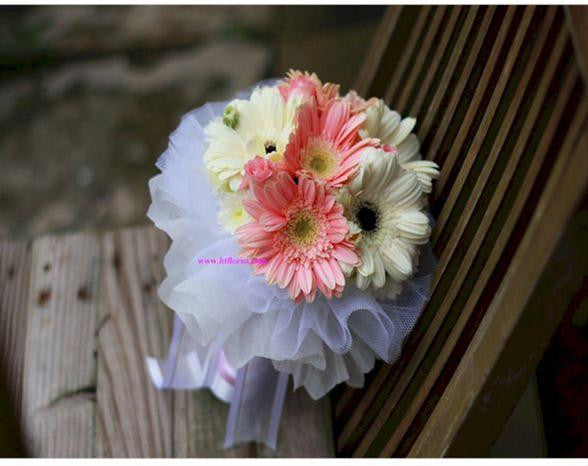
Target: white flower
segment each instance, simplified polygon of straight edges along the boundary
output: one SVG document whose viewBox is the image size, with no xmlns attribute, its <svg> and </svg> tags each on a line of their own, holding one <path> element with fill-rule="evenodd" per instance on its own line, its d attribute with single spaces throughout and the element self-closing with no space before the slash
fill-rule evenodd
<svg viewBox="0 0 588 466">
<path fill-rule="evenodd" d="M 437 164 L 431 161 L 423 160 L 420 151 L 420 144 L 416 134 L 412 133 L 417 120 L 413 118 L 407 118 L 401 119 L 400 115 L 387 107 L 381 98 L 376 104 L 370 106 L 366 112 L 367 117 L 363 129 L 359 132 L 362 138 L 372 137 L 380 139 L 382 145 L 392 152 L 396 152 L 402 167 L 415 172 L 422 186 L 425 193 L 430 193 L 432 189 L 432 180 L 439 177 L 439 168 Z"/>
<path fill-rule="evenodd" d="M 397 157 L 381 149 L 369 148 L 362 152 L 358 172 L 339 199 L 344 206 L 346 218 L 350 224 L 350 231 L 360 254 L 362 263 L 358 268 L 344 270 L 350 276 L 354 276 L 357 287 L 363 290 L 371 285 L 379 297 L 393 297 L 401 291 L 401 283 L 413 275 L 418 254 L 418 245 L 424 244 L 428 241 L 431 230 L 427 216 L 422 210 L 424 206 L 423 187 L 414 171 L 403 169 Z"/>
<path fill-rule="evenodd" d="M 221 193 L 219 197 L 219 208 L 218 219 L 221 226 L 228 232 L 233 233 L 241 226 L 251 221 L 252 219 L 243 206 L 243 195 L 240 193 Z"/>
<path fill-rule="evenodd" d="M 258 155 L 268 157 L 275 161 L 280 161 L 294 126 L 296 109 L 302 99 L 291 99 L 286 103 L 276 87 L 262 87 L 254 90 L 249 100 L 234 100 L 226 107 L 224 115 L 213 120 L 206 128 L 209 144 L 204 156 L 206 167 L 210 178 L 217 189 L 227 192 L 234 192 L 238 190 L 241 182 L 243 169 L 247 161 Z"/>
</svg>

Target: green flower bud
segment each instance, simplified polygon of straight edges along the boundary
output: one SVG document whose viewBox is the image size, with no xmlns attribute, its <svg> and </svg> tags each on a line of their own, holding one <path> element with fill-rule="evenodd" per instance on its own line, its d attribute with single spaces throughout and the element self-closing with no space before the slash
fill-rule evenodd
<svg viewBox="0 0 588 466">
<path fill-rule="evenodd" d="M 233 105 L 228 105 L 225 109 L 223 115 L 223 123 L 230 128 L 235 129 L 239 122 L 239 115 L 237 110 Z"/>
</svg>

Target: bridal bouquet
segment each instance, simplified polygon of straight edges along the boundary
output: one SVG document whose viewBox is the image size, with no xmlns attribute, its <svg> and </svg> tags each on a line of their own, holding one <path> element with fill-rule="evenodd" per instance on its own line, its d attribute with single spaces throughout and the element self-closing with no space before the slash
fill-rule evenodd
<svg viewBox="0 0 588 466">
<path fill-rule="evenodd" d="M 167 276 L 159 290 L 160 298 L 178 315 L 167 360 L 148 359 L 152 379 L 161 388 L 210 388 L 220 398 L 231 403 L 226 444 L 250 440 L 264 441 L 275 448 L 281 408 L 290 375 L 295 388 L 302 386 L 317 400 L 341 382 L 361 388 L 364 375 L 372 369 L 377 358 L 393 363 L 426 301 L 435 262 L 428 243 L 432 223 L 427 211 L 427 196 L 439 171 L 435 163 L 421 159 L 419 141 L 413 131 L 416 120 L 402 117 L 377 98 L 365 100 L 353 91 L 341 96 L 338 84 L 322 83 L 316 75 L 292 70 L 284 80 L 263 83 L 232 101 L 208 104 L 186 115 L 157 164 L 162 172 L 149 181 L 152 203 L 148 215 L 173 241 L 164 261 Z"/>
</svg>

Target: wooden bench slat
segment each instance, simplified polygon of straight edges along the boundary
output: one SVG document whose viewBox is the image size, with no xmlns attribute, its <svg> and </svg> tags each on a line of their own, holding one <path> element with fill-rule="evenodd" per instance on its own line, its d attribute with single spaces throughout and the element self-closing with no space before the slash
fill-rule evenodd
<svg viewBox="0 0 588 466">
<path fill-rule="evenodd" d="M 3 382 L 7 383 L 8 399 L 16 419 L 20 419 L 22 412 L 22 392 L 26 329 L 28 291 L 30 271 L 30 252 L 26 242 L 8 241 L 0 241 L 0 366 L 4 372 Z"/>
<path fill-rule="evenodd" d="M 487 32 L 495 10 L 495 6 L 485 7 L 472 6 L 468 10 L 468 15 L 448 61 L 430 105 L 421 109 L 420 122 L 416 128 L 419 138 L 423 141 L 433 133 L 431 129 L 434 122 L 444 121 L 452 115 L 459 99 L 456 95 L 461 95 L 465 81 L 459 79 L 462 74 L 469 75 L 476 58 L 481 48 L 482 41 Z M 462 70 L 458 72 L 458 65 L 464 56 L 470 57 Z M 466 56 L 466 47 L 470 41 L 473 45 Z M 472 27 L 480 15 L 483 17 L 473 30 Z M 435 154 L 424 154 L 430 160 L 434 158 Z M 451 84 L 454 80 L 457 84 L 453 93 Z M 442 107 L 441 103 L 446 100 L 450 101 Z M 448 93 L 453 97 L 448 99 Z"/>
<path fill-rule="evenodd" d="M 262 445 L 258 445 L 257 455 L 261 457 L 300 458 L 326 458 L 334 456 L 334 447 L 332 427 L 330 398 L 326 396 L 316 401 L 312 400 L 302 387 L 292 393 L 292 383 L 290 383 L 284 407 L 283 417 L 280 427 L 278 442 L 278 448 L 274 451 Z"/>
<path fill-rule="evenodd" d="M 412 58 L 414 56 L 414 52 L 424 29 L 424 26 L 429 16 L 431 10 L 431 6 L 424 6 L 418 13 L 418 17 L 405 46 L 405 51 L 401 57 L 400 61 L 394 69 L 387 88 L 383 98 L 388 103 L 393 100 L 393 96 L 400 92 L 402 80 L 406 77 L 413 63 Z"/>
<path fill-rule="evenodd" d="M 390 103 L 404 116 L 406 113 L 408 100 L 414 89 L 420 86 L 421 82 L 421 77 L 424 72 L 428 56 L 435 51 L 436 44 L 435 39 L 437 36 L 447 9 L 447 5 L 441 5 L 433 11 L 432 19 L 425 31 L 426 33 L 424 37 L 419 43 L 419 48 L 415 58 L 413 55 L 414 62 L 409 73 L 404 79 L 404 84 L 399 90 L 399 95 Z"/>
<path fill-rule="evenodd" d="M 48 457 L 83 457 L 92 456 L 94 451 L 96 367 L 96 331 L 98 319 L 98 290 L 100 249 L 97 235 L 82 233 L 64 238 L 56 237 L 46 237 L 35 241 L 32 248 L 31 279 L 28 293 L 26 342 L 23 389 L 23 411 L 27 449 L 33 456 Z"/>
<path fill-rule="evenodd" d="M 534 44 L 532 52 L 511 105 L 502 123 L 499 131 L 470 196 L 447 243 L 443 245 L 443 251 L 438 261 L 432 286 L 432 293 L 436 289 L 440 278 L 445 272 L 459 242 L 463 238 L 463 234 L 471 219 L 498 159 L 502 152 L 515 118 L 520 118 L 519 110 L 525 91 L 530 84 L 531 76 L 536 67 L 556 13 L 556 8 L 551 8 L 548 12 L 549 17 L 542 23 L 541 36 Z M 508 166 L 512 169 L 507 172 L 512 177 L 517 166 L 530 133 L 541 109 L 548 87 L 551 83 L 566 42 L 566 32 L 561 30 L 548 63 L 544 70 L 540 84 L 533 98 L 533 104 L 529 113 L 526 117 L 523 129 L 518 136 L 515 148 L 510 156 Z M 488 211 L 482 220 L 479 230 L 486 231 L 489 226 L 486 219 L 492 219 L 502 200 L 509 184 L 501 179 L 499 183 L 503 189 L 496 189 L 493 195 L 494 201 L 490 203 L 494 210 Z M 441 237 L 437 227 L 434 234 L 436 239 Z"/>
<path fill-rule="evenodd" d="M 171 314 L 161 303 L 156 294 L 156 288 L 163 275 L 159 264 L 167 246 L 164 236 L 148 228 L 107 234 L 103 237 L 102 278 L 100 292 L 100 325 L 98 337 L 98 368 L 97 447 L 99 456 L 116 457 L 169 457 L 172 453 L 173 412 L 171 392 L 157 390 L 151 382 L 145 368 L 145 359 L 148 355 L 163 356 L 166 352 L 171 334 Z"/>
<path fill-rule="evenodd" d="M 530 25 L 534 12 L 534 8 L 530 7 L 524 11 L 524 16 L 518 27 L 513 41 L 507 45 L 508 49 L 508 54 L 502 67 L 498 81 L 493 87 L 493 91 L 471 144 L 466 148 L 467 154 L 461 162 L 457 176 L 453 182 L 448 195 L 444 200 L 443 207 L 437 217 L 432 239 L 435 242 L 446 228 L 449 217 L 463 191 L 466 181 L 470 175 L 475 162 L 481 151 L 483 143 L 487 144 L 488 133 L 497 111 L 499 105 L 505 98 L 504 92 L 511 77 L 516 64 L 521 65 L 517 60 L 520 50 Z M 481 194 L 483 186 L 488 179 L 482 175 L 490 175 L 489 171 L 478 176 L 476 186 L 468 194 L 474 198 L 473 203 L 477 201 L 476 197 Z M 507 112 L 507 121 L 512 122 L 519 104 L 514 104 Z M 447 177 L 440 176 L 439 181 L 438 194 L 443 188 L 443 180 L 447 180 Z M 527 85 L 522 80 L 519 84 L 519 93 Z M 486 159 L 490 171 L 493 166 L 491 157 Z M 467 126 L 468 120 L 464 120 L 462 126 L 464 133 Z M 503 131 L 508 131 L 511 125 L 505 125 Z M 485 74 L 490 75 L 491 67 Z M 462 217 L 463 211 L 457 213 Z M 445 170 L 444 173 L 448 173 L 452 170 Z M 530 72 L 525 77 L 530 78 Z"/>
<path fill-rule="evenodd" d="M 447 23 L 442 25 L 438 34 L 440 34 L 438 47 L 434 51 L 431 62 L 420 71 L 425 76 L 418 84 L 414 83 L 411 94 L 416 94 L 415 100 L 410 105 L 410 109 L 402 113 L 411 116 L 416 117 L 423 106 L 423 102 L 425 98 L 436 84 L 434 78 L 440 71 L 440 66 L 443 58 L 447 52 L 452 34 L 443 33 L 444 30 L 452 31 L 456 30 L 457 22 L 463 10 L 462 6 L 449 7 L 450 11 Z M 464 37 L 463 31 L 469 31 L 477 10 L 478 9 L 474 8 L 468 13 L 469 19 L 459 33 Z M 433 112 L 435 110 L 429 107 L 429 111 Z"/>
<path fill-rule="evenodd" d="M 452 121 L 452 128 L 456 128 L 456 137 L 450 141 L 448 153 L 440 162 L 446 167 L 436 181 L 432 195 L 432 203 L 436 202 L 448 183 L 454 167 L 459 167 L 459 172 L 462 177 L 467 175 L 475 157 L 476 151 L 469 151 L 465 144 L 469 134 L 476 130 L 476 141 L 485 134 L 484 125 L 492 115 L 498 103 L 491 98 L 486 109 L 482 108 L 483 97 L 486 93 L 493 74 L 492 71 L 496 69 L 503 47 L 508 47 L 512 44 L 506 42 L 517 10 L 515 6 L 509 6 L 504 18 L 501 22 L 498 34 L 492 45 L 492 50 L 486 62 L 485 69 L 476 85 L 474 95 L 469 99 L 464 99 L 461 104 L 467 107 L 467 111 L 460 123 Z M 494 90 L 495 96 L 500 97 L 507 78 L 502 72 Z M 444 210 L 454 207 L 449 198 L 443 205 Z M 481 114 L 485 116 L 476 127 L 476 117 Z M 529 10 L 526 10 L 526 18 L 527 28 L 530 21 Z M 459 182 L 455 182 L 450 186 L 454 189 L 460 188 Z M 468 155 L 461 161 L 459 157 L 465 155 L 464 151 Z M 526 27 L 521 27 L 520 31 L 526 31 Z M 511 57 L 517 57 L 515 52 Z M 429 150 L 435 152 L 434 147 Z"/>
<path fill-rule="evenodd" d="M 453 78 L 457 81 L 448 104 L 442 109 L 443 113 L 440 121 L 436 127 L 429 126 L 424 122 L 423 127 L 427 128 L 427 132 L 418 132 L 427 150 L 424 155 L 427 160 L 437 160 L 441 163 L 445 163 L 440 156 L 439 150 L 455 115 L 458 105 L 466 97 L 464 93 L 465 88 L 472 74 L 475 64 L 481 55 L 486 40 L 491 32 L 490 28 L 497 15 L 497 8 L 494 6 L 489 6 L 485 11 L 483 19 L 479 27 L 475 29 L 476 38 L 471 50 L 467 57 L 464 67 L 459 74 Z M 443 92 L 442 87 L 439 92 Z"/>
</svg>

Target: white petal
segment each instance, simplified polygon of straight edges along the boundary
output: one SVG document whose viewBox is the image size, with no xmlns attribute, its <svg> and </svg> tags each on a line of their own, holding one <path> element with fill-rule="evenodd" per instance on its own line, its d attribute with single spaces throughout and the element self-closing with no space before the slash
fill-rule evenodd
<svg viewBox="0 0 588 466">
<path fill-rule="evenodd" d="M 412 133 L 398 145 L 397 148 L 399 152 L 398 155 L 399 161 L 403 164 L 410 162 L 415 161 L 421 160 L 420 147 L 420 143 L 416 134 Z"/>
<path fill-rule="evenodd" d="M 385 194 L 387 200 L 396 210 L 409 209 L 417 205 L 422 195 L 422 190 L 421 185 L 415 173 L 406 170 L 402 175 L 394 180 L 388 187 Z"/>
<path fill-rule="evenodd" d="M 362 263 L 358 268 L 358 272 L 366 277 L 372 275 L 374 272 L 374 262 L 373 253 L 370 247 L 365 247 L 361 249 L 361 253 L 360 255 Z"/>
<path fill-rule="evenodd" d="M 400 145 L 404 140 L 412 131 L 416 123 L 416 119 L 408 117 L 402 120 L 394 132 L 388 140 L 390 141 L 389 144 L 396 146 Z"/>
<path fill-rule="evenodd" d="M 422 212 L 414 210 L 415 211 L 404 211 L 399 214 L 395 221 L 395 225 L 403 237 L 415 243 L 423 244 L 427 242 L 430 235 L 430 229 L 429 220 L 426 215 Z"/>
<path fill-rule="evenodd" d="M 410 252 L 401 241 L 395 240 L 391 240 L 382 251 L 385 258 L 386 269 L 392 278 L 398 281 L 404 281 L 412 275 L 413 271 L 413 261 Z"/>
<path fill-rule="evenodd" d="M 373 278 L 373 284 L 375 288 L 381 288 L 385 283 L 385 278 L 386 278 L 384 265 L 380 255 L 374 255 L 374 266 L 375 272 Z"/>
</svg>

